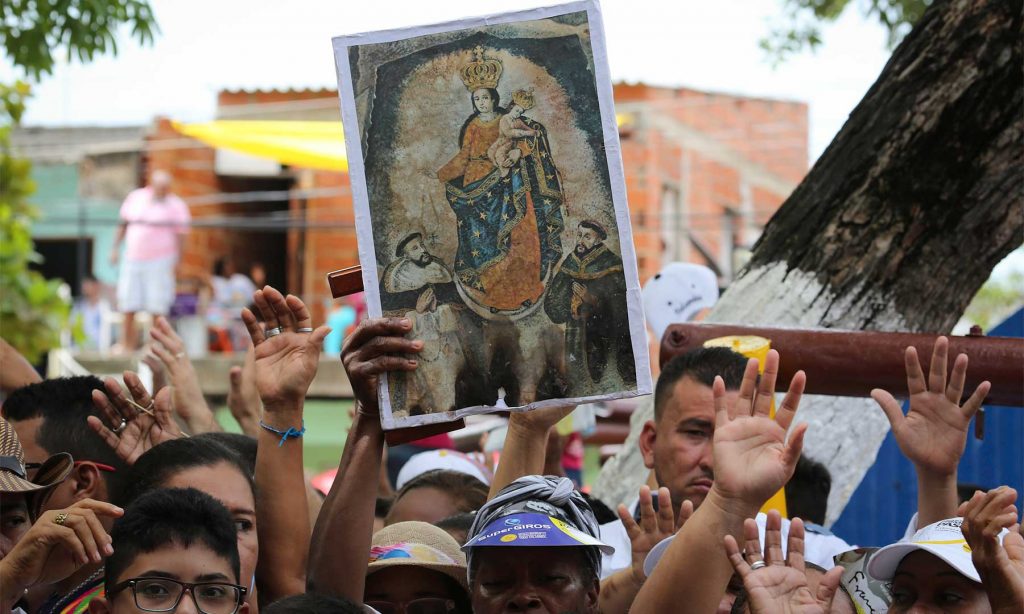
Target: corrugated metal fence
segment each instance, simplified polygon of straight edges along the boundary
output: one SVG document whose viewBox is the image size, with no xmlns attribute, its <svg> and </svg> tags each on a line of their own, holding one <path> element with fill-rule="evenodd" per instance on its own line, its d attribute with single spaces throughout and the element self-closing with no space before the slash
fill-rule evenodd
<svg viewBox="0 0 1024 614">
<path fill-rule="evenodd" d="M 885 439 L 877 458 L 832 530 L 849 543 L 867 546 L 885 545 L 901 538 L 909 520 L 916 510 L 916 478 L 912 464 L 902 455 L 891 432 Z M 1000 407 L 985 407 L 985 438 L 982 442 L 973 437 L 973 427 L 959 469 L 959 481 L 973 483 L 988 488 L 1009 484 L 1021 493 L 1017 503 L 1018 510 L 1024 509 L 1024 408 Z M 988 333 L 993 336 L 1024 337 L 1024 309 L 1022 309 Z M 1022 377 L 1020 384 L 1024 387 L 1024 365 L 1020 365 Z"/>
</svg>

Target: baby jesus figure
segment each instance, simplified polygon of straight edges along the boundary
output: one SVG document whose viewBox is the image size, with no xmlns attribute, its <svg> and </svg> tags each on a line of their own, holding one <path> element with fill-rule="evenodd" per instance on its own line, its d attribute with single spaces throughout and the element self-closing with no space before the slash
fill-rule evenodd
<svg viewBox="0 0 1024 614">
<path fill-rule="evenodd" d="M 499 136 L 489 148 L 487 153 L 488 157 L 500 170 L 501 176 L 506 177 L 512 164 L 508 154 L 516 147 L 518 138 L 519 139 L 539 136 L 538 130 L 532 129 L 521 119 L 522 113 L 534 107 L 534 98 L 532 92 L 520 89 L 513 92 L 512 97 L 513 104 L 508 111 L 499 121 Z"/>
</svg>

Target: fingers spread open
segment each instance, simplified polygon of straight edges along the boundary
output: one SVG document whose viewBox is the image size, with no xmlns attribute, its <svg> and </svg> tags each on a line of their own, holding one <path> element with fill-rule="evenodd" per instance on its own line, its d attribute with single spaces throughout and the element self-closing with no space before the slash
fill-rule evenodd
<svg viewBox="0 0 1024 614">
<path fill-rule="evenodd" d="M 790 431 L 786 445 L 783 461 L 790 475 L 794 470 L 802 452 L 802 448 L 804 440 L 808 427 L 808 423 L 800 422 Z"/>
<path fill-rule="evenodd" d="M 757 561 L 763 560 L 758 528 L 755 520 L 749 518 L 744 520 L 743 530 L 745 559 L 752 564 Z"/>
<path fill-rule="evenodd" d="M 92 395 L 93 403 L 103 416 L 110 428 L 115 428 L 120 424 L 122 417 L 118 411 L 114 407 L 111 403 L 107 395 L 98 390 L 93 390 Z M 105 428 L 101 421 L 97 417 L 97 421 Z"/>
<path fill-rule="evenodd" d="M 302 300 L 294 295 L 289 294 L 285 299 L 287 305 L 293 317 L 297 327 L 301 328 L 312 327 L 312 322 L 310 313 Z"/>
<path fill-rule="evenodd" d="M 831 605 L 836 594 L 843 573 L 844 567 L 836 566 L 829 570 L 824 576 L 819 583 L 816 597 L 819 603 L 824 607 L 825 611 L 831 611 Z"/>
<path fill-rule="evenodd" d="M 125 383 L 128 388 L 133 400 L 136 405 L 135 409 L 142 411 L 148 410 L 152 401 L 152 397 L 141 381 L 137 374 L 131 371 L 125 371 L 123 375 Z"/>
<path fill-rule="evenodd" d="M 106 444 L 112 449 L 116 450 L 120 442 L 119 437 L 106 427 L 98 417 L 94 416 L 87 416 L 87 424 L 95 433 L 101 437 Z"/>
<path fill-rule="evenodd" d="M 965 402 L 961 409 L 964 415 L 968 418 L 973 417 L 981 407 L 991 388 L 991 383 L 987 381 L 983 381 L 976 389 L 969 399 Z"/>
<path fill-rule="evenodd" d="M 279 325 L 285 329 L 294 331 L 296 327 L 296 319 L 291 309 L 288 305 L 283 295 L 273 287 L 267 286 L 263 291 L 263 295 L 270 307 L 274 312 L 274 316 Z"/>
<path fill-rule="evenodd" d="M 720 376 L 716 376 L 714 380 L 712 388 L 714 405 L 716 414 L 716 428 L 720 428 L 726 425 L 730 421 L 730 417 L 725 396 L 726 394 L 724 381 Z"/>
<path fill-rule="evenodd" d="M 776 420 L 784 429 L 788 429 L 798 409 L 804 391 L 806 386 L 806 374 L 801 370 L 795 373 L 792 378 L 787 392 L 783 400 L 776 413 Z"/>
<path fill-rule="evenodd" d="M 770 510 L 767 515 L 765 532 L 764 555 L 765 562 L 770 565 L 784 565 L 784 560 L 782 549 L 781 524 L 781 517 L 778 511 L 774 510 Z"/>
<path fill-rule="evenodd" d="M 941 335 L 936 341 L 934 347 L 929 372 L 928 387 L 932 392 L 941 393 L 945 392 L 946 386 L 947 361 L 948 351 L 948 339 Z"/>
<path fill-rule="evenodd" d="M 736 406 L 731 413 L 732 416 L 741 415 L 750 415 L 752 412 L 752 407 L 757 384 L 759 363 L 756 359 L 750 358 L 747 363 L 740 388 Z"/>
<path fill-rule="evenodd" d="M 672 534 L 675 530 L 675 520 L 673 516 L 673 511 L 670 492 L 666 487 L 660 487 L 657 494 L 658 498 L 658 527 L 660 533 L 667 534 Z"/>
<path fill-rule="evenodd" d="M 968 356 L 965 354 L 959 354 L 956 358 L 945 393 L 948 400 L 959 405 L 964 392 L 965 383 L 968 364 Z"/>
<path fill-rule="evenodd" d="M 916 348 L 909 346 L 905 352 L 905 366 L 907 377 L 908 391 L 911 395 L 927 391 L 926 381 L 919 360 Z"/>
<path fill-rule="evenodd" d="M 883 411 L 890 423 L 891 427 L 895 430 L 904 419 L 902 407 L 898 401 L 887 391 L 880 389 L 873 389 L 870 394 Z"/>
<path fill-rule="evenodd" d="M 682 503 L 676 523 L 675 530 L 678 532 L 694 513 L 694 507 L 692 501 L 686 500 Z"/>
<path fill-rule="evenodd" d="M 805 547 L 805 531 L 803 521 L 799 518 L 794 518 L 790 524 L 788 536 L 786 561 L 788 566 L 803 572 L 805 567 L 804 551 Z"/>
<path fill-rule="evenodd" d="M 249 308 L 243 308 L 241 312 L 241 318 L 246 327 L 254 346 L 258 345 L 265 340 L 265 335 L 255 314 Z"/>
<path fill-rule="evenodd" d="M 625 505 L 621 504 L 617 508 L 617 512 L 620 520 L 623 524 L 631 541 L 637 539 L 643 532 L 632 516 Z"/>
<path fill-rule="evenodd" d="M 657 521 L 656 514 L 653 507 L 653 498 L 649 487 L 643 484 L 639 491 L 639 499 L 640 525 L 644 532 L 651 533 L 655 531 L 657 527 Z"/>
<path fill-rule="evenodd" d="M 731 535 L 726 535 L 723 539 L 723 543 L 728 557 L 735 571 L 739 574 L 741 578 L 746 578 L 752 571 L 750 566 L 744 559 L 735 538 Z"/>
<path fill-rule="evenodd" d="M 268 329 L 280 326 L 278 322 L 274 309 L 270 305 L 266 296 L 265 291 L 261 289 L 256 291 L 253 297 L 253 301 L 260 315 L 261 319 L 265 322 Z"/>
<path fill-rule="evenodd" d="M 779 353 L 775 350 L 769 350 L 766 357 L 763 373 L 761 375 L 753 413 L 755 415 L 769 416 L 775 389 L 776 381 L 779 369 Z"/>
</svg>

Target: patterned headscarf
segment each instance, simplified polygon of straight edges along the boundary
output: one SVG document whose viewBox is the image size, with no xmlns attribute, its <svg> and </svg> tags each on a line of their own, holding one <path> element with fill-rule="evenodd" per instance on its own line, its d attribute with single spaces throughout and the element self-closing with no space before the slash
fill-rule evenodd
<svg viewBox="0 0 1024 614">
<path fill-rule="evenodd" d="M 600 539 L 599 525 L 589 504 L 575 488 L 571 480 L 564 477 L 530 475 L 519 478 L 505 487 L 492 499 L 485 504 L 476 514 L 467 536 L 467 541 L 471 540 L 497 519 L 516 513 L 529 512 L 546 514 L 564 522 L 596 539 Z M 601 555 L 597 547 L 587 546 L 584 551 L 588 562 L 596 576 L 600 578 L 601 566 Z M 474 548 L 468 548 L 467 553 L 470 585 L 472 585 Z"/>
</svg>

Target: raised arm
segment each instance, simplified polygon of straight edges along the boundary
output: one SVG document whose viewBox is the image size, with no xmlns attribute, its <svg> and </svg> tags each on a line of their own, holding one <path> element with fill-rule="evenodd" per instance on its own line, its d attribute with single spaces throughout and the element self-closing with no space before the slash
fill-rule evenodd
<svg viewBox="0 0 1024 614">
<path fill-rule="evenodd" d="M 977 570 L 994 614 L 1018 614 L 1024 606 L 1024 538 L 1018 531 L 1018 511 L 1014 504 L 1018 492 L 1012 488 L 1001 487 L 985 493 L 977 492 L 964 507 L 964 519 L 961 528 L 971 550 L 972 562 Z M 1001 542 L 998 537 L 1003 528 L 1010 529 Z"/>
<path fill-rule="evenodd" d="M 780 358 L 775 350 L 770 349 L 758 389 L 758 363 L 755 358 L 748 361 L 736 405 L 727 407 L 724 381 L 717 376 L 713 388 L 716 416 L 713 446 L 715 480 L 708 495 L 667 549 L 634 601 L 633 612 L 660 612 L 675 611 L 681 603 L 687 604 L 687 611 L 696 614 L 715 612 L 732 576 L 733 568 L 722 547 L 724 536 L 729 535 L 742 540 L 744 519 L 755 516 L 762 505 L 790 479 L 801 452 L 806 424 L 797 425 L 787 439 L 786 432 L 797 409 L 805 384 L 805 376 L 801 370 L 795 374 L 774 420 L 769 415 Z"/>
<path fill-rule="evenodd" d="M 532 410 L 527 412 L 512 412 L 509 419 L 507 434 L 499 463 L 490 487 L 488 499 L 493 498 L 506 486 L 517 479 L 526 475 L 543 475 L 549 430 L 573 410 L 576 406 L 565 406 Z"/>
<path fill-rule="evenodd" d="M 194 435 L 209 432 L 218 432 L 223 430 L 210 409 L 202 392 L 198 377 L 185 349 L 184 343 L 167 320 L 162 316 L 157 318 L 150 332 L 155 343 L 151 347 L 152 351 L 163 364 L 168 375 L 169 382 L 172 387 L 172 397 L 174 408 L 184 421 L 189 432 Z"/>
<path fill-rule="evenodd" d="M 893 434 L 902 452 L 914 465 L 918 482 L 918 528 L 955 516 L 958 508 L 957 483 L 957 468 L 965 447 L 970 421 L 977 412 L 990 388 L 990 382 L 982 382 L 967 401 L 959 405 L 963 394 L 969 358 L 964 354 L 957 355 L 947 382 L 948 339 L 939 336 L 934 346 L 929 375 L 925 378 L 915 347 L 906 347 L 905 360 L 910 407 L 905 416 L 900 403 L 889 392 L 879 389 L 872 390 L 871 395 L 885 413 L 891 425 Z"/>
<path fill-rule="evenodd" d="M 643 568 L 645 559 L 652 548 L 664 539 L 679 530 L 693 513 L 693 503 L 687 500 L 682 503 L 678 520 L 673 517 L 673 510 L 669 490 L 662 486 L 658 491 L 658 509 L 654 510 L 652 493 L 648 485 L 640 487 L 639 496 L 640 522 L 636 522 L 625 505 L 619 505 L 617 510 L 620 519 L 625 527 L 631 543 L 632 565 L 602 580 L 599 596 L 599 609 L 602 614 L 625 614 L 630 611 L 633 602 L 646 579 Z"/>
<path fill-rule="evenodd" d="M 362 321 L 345 342 L 342 352 L 342 361 L 352 386 L 357 407 L 335 479 L 315 525 L 308 566 L 307 587 L 310 592 L 341 596 L 362 604 L 366 569 L 373 530 L 374 510 L 385 437 L 380 424 L 378 398 L 378 377 L 387 371 L 410 371 L 416 369 L 417 361 L 401 355 L 417 354 L 423 347 L 422 341 L 409 339 L 404 336 L 411 331 L 412 322 L 405 318 L 383 318 Z"/>
<path fill-rule="evenodd" d="M 260 552 L 257 573 L 261 588 L 261 600 L 269 603 L 284 597 L 305 592 L 307 558 L 311 531 L 303 468 L 303 452 L 301 436 L 304 432 L 303 411 L 305 395 L 316 374 L 323 339 L 330 331 L 325 325 L 313 330 L 309 312 L 301 300 L 293 296 L 284 297 L 279 291 L 268 286 L 254 293 L 254 302 L 269 330 L 279 330 L 279 334 L 267 336 L 249 309 L 243 309 L 242 316 L 254 345 L 256 383 L 264 408 L 258 436 L 255 483 Z"/>
</svg>

